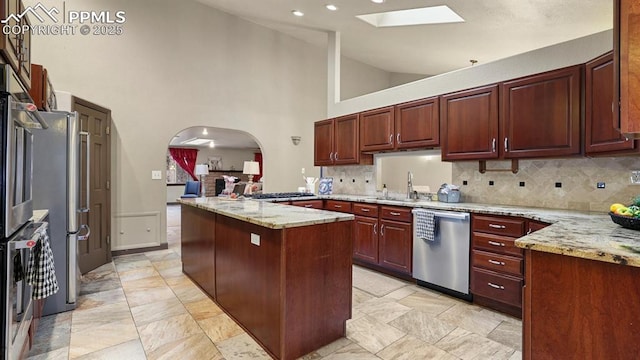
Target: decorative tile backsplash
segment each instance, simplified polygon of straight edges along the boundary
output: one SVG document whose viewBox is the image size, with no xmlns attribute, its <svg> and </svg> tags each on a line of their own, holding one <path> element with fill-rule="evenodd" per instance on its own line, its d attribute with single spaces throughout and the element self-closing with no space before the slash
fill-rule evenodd
<svg viewBox="0 0 640 360">
<path fill-rule="evenodd" d="M 640 156 L 631 157 L 558 159 L 540 160 L 519 160 L 519 172 L 515 175 L 509 171 L 488 171 L 482 175 L 478 170 L 478 162 L 453 162 L 453 183 L 460 186 L 462 195 L 461 201 L 468 202 L 483 203 L 606 212 L 612 203 L 617 202 L 627 204 L 635 197 L 640 195 L 640 185 L 630 185 L 630 171 L 640 169 Z M 334 177 L 333 188 L 335 194 L 376 195 L 376 165 L 370 166 L 344 166 L 324 168 L 324 176 Z M 511 161 L 487 161 L 487 169 L 510 169 Z M 597 183 L 604 183 L 604 188 L 597 188 Z"/>
</svg>

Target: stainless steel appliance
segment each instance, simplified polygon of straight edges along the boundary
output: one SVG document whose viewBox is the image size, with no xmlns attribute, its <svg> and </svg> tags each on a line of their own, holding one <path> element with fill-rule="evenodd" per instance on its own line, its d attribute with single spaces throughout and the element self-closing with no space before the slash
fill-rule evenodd
<svg viewBox="0 0 640 360">
<path fill-rule="evenodd" d="M 81 214 L 89 211 L 89 147 L 88 133 L 80 131 L 80 120 L 76 113 L 62 112 L 44 112 L 40 114 L 51 127 L 45 131 L 34 131 L 34 173 L 33 204 L 37 209 L 49 209 L 49 218 L 50 240 L 56 266 L 56 273 L 60 291 L 46 300 L 43 315 L 58 313 L 74 309 L 79 291 L 78 248 L 77 242 L 88 238 L 90 231 L 88 224 L 81 224 Z M 81 183 L 81 169 L 86 172 L 86 183 Z M 85 151 L 81 151 L 83 137 L 87 138 Z M 83 201 L 80 205 L 81 194 L 86 194 Z"/>
<path fill-rule="evenodd" d="M 32 285 L 27 284 L 26 274 L 31 253 L 39 241 L 39 237 L 33 237 L 36 232 L 42 231 L 42 227 L 46 227 L 46 223 L 36 223 L 30 222 L 19 230 L 10 238 L 0 243 L 0 265 L 3 270 L 0 281 L 0 294 L 3 305 L 0 317 L 4 325 L 1 338 L 2 344 L 2 351 L 0 359 L 20 359 L 24 352 L 28 351 L 28 343 L 29 330 L 33 317 Z"/>
<path fill-rule="evenodd" d="M 416 235 L 416 213 L 420 210 L 414 209 L 413 254 L 413 275 L 419 285 L 435 289 L 466 300 L 471 300 L 470 285 L 470 213 L 443 211 L 432 211 L 436 228 L 433 241 L 420 238 Z"/>
</svg>

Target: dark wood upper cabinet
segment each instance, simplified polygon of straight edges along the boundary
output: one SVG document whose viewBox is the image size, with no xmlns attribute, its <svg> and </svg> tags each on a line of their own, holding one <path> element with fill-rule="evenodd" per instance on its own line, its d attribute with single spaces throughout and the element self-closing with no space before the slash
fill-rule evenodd
<svg viewBox="0 0 640 360">
<path fill-rule="evenodd" d="M 400 104 L 395 107 L 395 130 L 396 134 L 395 143 L 395 148 L 400 149 L 436 147 L 440 145 L 439 101 L 439 97 L 432 97 L 426 99 Z"/>
<path fill-rule="evenodd" d="M 615 78 L 614 98 L 619 100 L 619 124 L 620 132 L 626 136 L 636 138 L 640 137 L 640 100 L 637 96 L 640 92 L 640 3 L 635 0 L 614 0 L 614 50 Z"/>
<path fill-rule="evenodd" d="M 351 114 L 332 119 L 320 121 L 314 124 L 314 166 L 321 166 L 344 165 L 357 164 L 373 164 L 373 155 L 361 155 L 359 148 L 359 114 Z"/>
<path fill-rule="evenodd" d="M 501 87 L 501 149 L 505 158 L 561 157 L 581 154 L 580 129 L 581 116 L 580 103 L 581 79 L 582 65 L 547 72 L 510 81 L 503 83 Z"/>
<path fill-rule="evenodd" d="M 391 106 L 360 113 L 360 151 L 371 151 L 390 150 L 394 149 L 395 126 L 394 121 L 394 108 Z"/>
<path fill-rule="evenodd" d="M 10 34 L 0 34 L 0 52 L 6 63 L 10 65 L 28 90 L 31 85 L 31 31 L 24 31 L 18 34 L 8 31 Z M 9 17 L 9 15 L 16 14 L 22 14 L 25 9 L 24 5 L 21 0 L 0 0 L 0 18 L 9 20 L 4 26 L 8 28 L 21 27 L 30 27 L 31 24 L 28 16 L 24 16 L 18 23 L 14 16 Z"/>
<path fill-rule="evenodd" d="M 497 145 L 498 139 L 498 122 L 499 118 L 498 107 L 498 85 L 493 85 L 444 95 L 440 99 L 440 120 L 442 145 L 442 160 L 470 160 L 493 159 L 498 157 Z"/>
<path fill-rule="evenodd" d="M 614 89 L 612 85 L 614 80 L 613 53 L 608 53 L 587 63 L 585 67 L 586 71 L 585 78 L 585 154 L 591 156 L 595 155 L 614 154 L 637 151 L 637 141 L 630 140 L 621 134 L 615 127 L 612 105 L 614 98 Z"/>
</svg>

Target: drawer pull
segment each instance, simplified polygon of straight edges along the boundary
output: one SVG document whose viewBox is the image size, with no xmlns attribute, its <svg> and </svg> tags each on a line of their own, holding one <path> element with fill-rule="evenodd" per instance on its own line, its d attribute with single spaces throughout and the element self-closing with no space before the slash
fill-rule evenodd
<svg viewBox="0 0 640 360">
<path fill-rule="evenodd" d="M 487 282 L 488 286 L 489 286 L 496 289 L 503 290 L 505 289 L 505 287 L 501 285 L 497 285 L 490 282 L 488 284 Z"/>
<path fill-rule="evenodd" d="M 334 205 L 334 208 L 342 208 L 342 206 L 340 205 Z"/>
<path fill-rule="evenodd" d="M 303 206 L 306 208 L 310 208 L 314 206 L 312 204 L 308 204 Z"/>
<path fill-rule="evenodd" d="M 370 212 L 370 209 L 363 208 L 362 211 L 365 212 Z"/>
<path fill-rule="evenodd" d="M 489 244 L 493 246 L 498 246 L 503 247 L 506 245 L 503 243 L 501 243 L 493 241 L 488 241 Z"/>
<path fill-rule="evenodd" d="M 400 216 L 401 214 L 397 212 L 390 212 L 391 215 L 396 216 Z"/>
<path fill-rule="evenodd" d="M 491 222 L 488 226 L 492 228 L 499 229 L 504 229 L 507 227 L 503 225 L 491 224 Z"/>
<path fill-rule="evenodd" d="M 377 224 L 378 223 L 374 224 L 373 230 L 373 234 L 376 235 L 377 235 Z"/>
<path fill-rule="evenodd" d="M 498 261 L 490 259 L 489 258 L 488 262 L 495 265 L 505 266 L 505 262 Z"/>
</svg>

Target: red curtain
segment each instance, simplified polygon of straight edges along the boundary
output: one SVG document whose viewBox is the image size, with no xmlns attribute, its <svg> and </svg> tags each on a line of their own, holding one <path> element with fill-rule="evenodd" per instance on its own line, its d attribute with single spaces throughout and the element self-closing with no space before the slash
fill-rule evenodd
<svg viewBox="0 0 640 360">
<path fill-rule="evenodd" d="M 180 167 L 186 171 L 193 179 L 197 181 L 198 179 L 194 172 L 197 158 L 198 149 L 178 148 L 169 148 L 170 153 L 172 157 Z"/>
<path fill-rule="evenodd" d="M 259 164 L 259 171 L 260 173 L 255 177 L 254 178 L 259 180 L 262 176 L 263 172 L 262 167 L 263 167 L 263 163 L 262 154 L 260 153 L 254 153 L 254 161 L 258 162 Z"/>
</svg>

